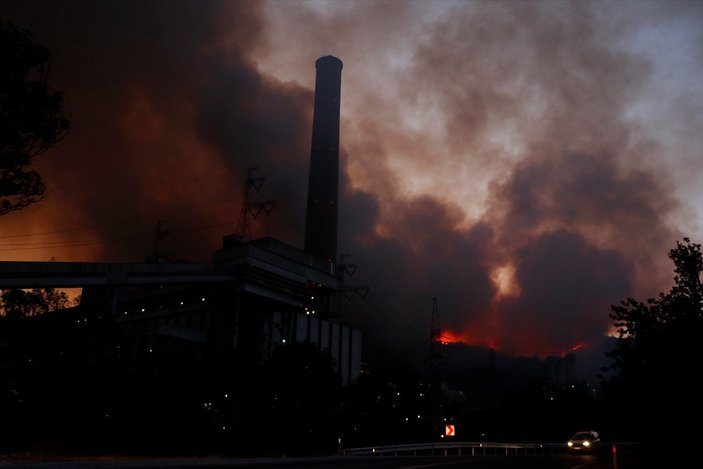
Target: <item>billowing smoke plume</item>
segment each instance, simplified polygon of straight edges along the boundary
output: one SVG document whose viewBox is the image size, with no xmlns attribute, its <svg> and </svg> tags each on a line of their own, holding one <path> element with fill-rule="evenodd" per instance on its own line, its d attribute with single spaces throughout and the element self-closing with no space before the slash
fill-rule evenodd
<svg viewBox="0 0 703 469">
<path fill-rule="evenodd" d="M 701 30 L 701 4 L 656 4 L 520 2 L 167 2 L 57 5 L 52 2 L 17 2 L 7 7 L 6 20 L 29 28 L 54 53 L 54 86 L 66 93 L 75 130 L 41 165 L 51 193 L 40 206 L 2 218 L 4 259 L 121 260 L 139 261 L 151 253 L 153 228 L 160 219 L 171 233 L 158 247 L 186 260 L 207 261 L 223 235 L 237 230 L 243 179 L 251 166 L 267 180 L 257 197 L 278 201 L 272 216 L 254 220 L 253 236 L 273 236 L 302 248 L 315 58 L 329 53 L 343 59 L 342 90 L 340 248 L 346 262 L 360 266 L 347 285 L 372 288 L 368 296 L 343 303 L 345 319 L 364 327 L 365 338 L 405 356 L 426 354 L 433 297 L 437 297 L 445 337 L 522 354 L 550 354 L 598 341 L 609 330 L 608 307 L 629 295 L 651 296 L 668 287 L 671 276 L 666 252 L 683 233 L 677 223 L 688 213 L 686 228 L 700 228 L 695 202 L 682 200 L 681 187 L 693 188 L 703 172 L 698 159 L 703 152 L 703 137 L 689 130 L 703 126 L 703 91 L 683 91 L 686 107 L 658 101 L 665 123 L 641 113 L 652 106 L 652 91 L 656 89 L 658 55 L 636 48 L 651 33 L 638 20 L 647 17 L 662 35 L 674 27 L 687 38 Z M 703 70 L 701 41 L 690 40 L 682 53 L 692 75 Z M 665 125 L 686 144 L 663 138 Z M 681 161 L 690 163 L 690 171 L 674 170 Z"/>
<path fill-rule="evenodd" d="M 349 158 L 363 160 L 359 186 L 377 195 L 377 206 L 355 194 L 347 204 L 358 201 L 374 212 L 373 225 L 350 242 L 367 257 L 361 263 L 374 276 L 381 272 L 384 302 L 395 307 L 393 316 L 381 311 L 369 319 L 373 330 L 407 339 L 406 349 L 428 337 L 432 294 L 440 298 L 442 324 L 452 337 L 517 353 L 556 353 L 580 344 L 595 344 L 608 330 L 608 306 L 633 293 L 650 294 L 664 282 L 661 258 L 650 253 L 665 253 L 676 234 L 665 219 L 677 207 L 666 181 L 643 163 L 657 158 L 656 147 L 635 137 L 634 126 L 626 120 L 627 110 L 647 79 L 650 65 L 644 59 L 609 46 L 607 31 L 599 30 L 592 5 L 521 4 L 492 2 L 453 10 L 425 31 L 425 39 L 407 60 L 397 78 L 398 113 L 378 121 L 371 98 L 364 123 L 353 125 L 370 131 L 356 134 Z M 412 114 L 431 130 L 425 134 L 397 129 Z M 433 185 L 414 195 L 415 189 L 403 186 L 429 177 Z"/>
<path fill-rule="evenodd" d="M 74 131 L 40 165 L 50 192 L 43 204 L 4 220 L 12 233 L 48 233 L 38 237 L 6 239 L 4 255 L 40 258 L 56 257 L 67 260 L 104 260 L 140 261 L 153 253 L 155 228 L 160 220 L 168 235 L 157 245 L 158 254 L 193 261 L 207 261 L 224 234 L 236 232 L 241 210 L 244 180 L 250 167 L 260 167 L 252 175 L 267 178 L 256 198 L 277 200 L 276 215 L 266 233 L 296 243 L 301 237 L 305 195 L 299 195 L 307 178 L 312 90 L 261 75 L 248 51 L 260 36 L 260 12 L 257 2 L 150 2 L 124 2 L 75 4 L 65 11 L 48 2 L 18 2 L 14 22 L 33 31 L 36 40 L 49 47 L 55 59 L 51 85 L 65 92 Z M 254 224 L 253 236 L 263 234 Z"/>
</svg>

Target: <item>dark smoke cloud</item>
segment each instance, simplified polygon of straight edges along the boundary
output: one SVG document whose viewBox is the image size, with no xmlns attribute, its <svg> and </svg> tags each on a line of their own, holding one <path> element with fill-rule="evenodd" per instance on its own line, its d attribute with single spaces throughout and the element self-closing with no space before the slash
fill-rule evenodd
<svg viewBox="0 0 703 469">
<path fill-rule="evenodd" d="M 632 268 L 625 258 L 616 251 L 604 250 L 591 246 L 578 235 L 561 230 L 536 237 L 516 252 L 513 258 L 516 263 L 516 279 L 523 293 L 517 298 L 508 298 L 497 302 L 495 310 L 502 328 L 496 334 L 496 340 L 503 348 L 512 352 L 528 353 L 543 349 L 543 344 L 550 344 L 554 351 L 567 350 L 583 342 L 592 345 L 599 342 L 608 331 L 605 323 L 602 319 L 604 303 L 610 299 L 627 297 L 631 290 Z"/>
<path fill-rule="evenodd" d="M 596 344 L 607 330 L 609 305 L 628 295 L 662 285 L 663 276 L 656 275 L 661 257 L 651 256 L 652 251 L 665 253 L 677 233 L 665 219 L 677 207 L 666 181 L 650 169 L 638 164 L 656 150 L 635 140 L 624 114 L 649 74 L 647 61 L 609 46 L 607 35 L 598 28 L 592 4 L 490 2 L 458 6 L 437 23 L 415 52 L 408 68 L 398 78 L 402 96 L 429 110 L 441 109 L 440 141 L 454 150 L 447 163 L 433 158 L 432 152 L 410 151 L 404 156 L 417 172 L 440 167 L 470 167 L 474 176 L 506 164 L 507 176 L 491 184 L 486 213 L 468 230 L 452 214 L 450 179 L 437 183 L 438 193 L 433 210 L 423 212 L 422 198 L 392 199 L 379 186 L 372 174 L 368 186 L 383 201 L 378 230 L 409 249 L 411 274 L 401 273 L 402 291 L 382 290 L 382 296 L 390 303 L 405 306 L 385 323 L 387 331 L 413 313 L 418 327 L 427 327 L 430 308 L 418 298 L 402 303 L 413 292 L 431 292 L 429 277 L 442 288 L 441 299 L 451 299 L 441 312 L 451 330 L 481 344 L 492 343 L 512 353 L 556 353 L 579 343 Z M 373 137 L 389 132 L 365 133 L 365 142 L 353 149 L 376 175 L 388 174 L 389 141 Z M 490 280 L 493 269 L 507 264 L 514 268 L 513 281 L 520 293 L 485 304 L 496 291 Z M 396 251 L 376 251 L 372 266 L 395 265 Z M 488 233 L 481 243 L 453 242 L 476 229 Z M 403 198 L 402 184 L 391 177 L 394 193 Z M 418 216 L 403 218 L 405 206 Z"/>
<path fill-rule="evenodd" d="M 639 169 L 626 169 L 619 166 L 615 156 L 607 153 L 590 154 L 564 153 L 550 158 L 535 157 L 516 166 L 510 178 L 493 192 L 495 222 L 501 225 L 506 241 L 510 238 L 517 239 L 510 244 L 529 242 L 531 236 L 557 229 L 568 229 L 581 234 L 596 246 L 610 246 L 619 249 L 632 260 L 649 246 L 664 245 L 675 235 L 667 225 L 663 217 L 677 206 L 655 174 Z"/>
<path fill-rule="evenodd" d="M 267 181 L 255 197 L 278 202 L 273 214 L 253 221 L 253 236 L 271 236 L 302 246 L 315 58 L 332 53 L 344 60 L 342 84 L 342 175 L 340 252 L 360 268 L 347 285 L 372 287 L 369 296 L 343 303 L 345 319 L 363 327 L 370 346 L 384 343 L 400 357 L 426 358 L 433 297 L 438 297 L 442 328 L 470 343 L 496 346 L 509 353 L 553 354 L 579 343 L 596 343 L 608 327 L 609 306 L 630 294 L 651 295 L 666 288 L 671 273 L 665 254 L 679 234 L 670 218 L 679 208 L 660 144 L 627 117 L 645 90 L 653 68 L 646 58 L 616 46 L 625 30 L 603 20 L 617 8 L 592 2 L 238 2 L 218 1 L 82 2 L 16 1 L 3 4 L 2 19 L 27 27 L 54 53 L 53 86 L 65 92 L 75 131 L 40 164 L 51 192 L 43 204 L 2 219 L 3 233 L 51 233 L 31 240 L 64 243 L 0 251 L 1 256 L 41 259 L 139 261 L 151 252 L 151 234 L 158 219 L 172 232 L 164 248 L 192 261 L 207 261 L 225 234 L 235 231 L 241 205 L 242 182 L 250 166 Z M 685 114 L 700 124 L 700 109 L 693 99 Z M 666 8 L 671 21 L 685 15 L 685 6 Z M 298 69 L 306 84 L 291 78 Z M 71 250 L 65 243 L 83 241 Z M 511 274 L 497 281 L 499 271 Z"/>
<path fill-rule="evenodd" d="M 472 325 L 477 328 L 489 317 L 491 299 L 495 290 L 486 270 L 486 258 L 493 234 L 488 226 L 478 224 L 467 231 L 456 228 L 463 218 L 463 212 L 457 207 L 442 203 L 430 197 L 420 197 L 409 200 L 397 200 L 390 217 L 381 224 L 375 206 L 368 195 L 356 192 L 344 200 L 344 213 L 366 213 L 365 219 L 372 222 L 355 231 L 345 230 L 341 244 L 351 248 L 349 261 L 359 265 L 359 278 L 371 279 L 371 296 L 368 301 L 354 302 L 349 320 L 364 326 L 365 333 L 374 339 L 371 343 L 395 343 L 404 354 L 419 354 L 417 358 L 423 358 L 427 351 L 422 348 L 429 339 L 433 297 L 438 297 L 442 310 L 442 325 L 456 331 L 463 331 Z M 349 286 L 363 286 L 351 277 Z"/>
<path fill-rule="evenodd" d="M 201 88 L 205 95 L 200 97 L 197 105 L 202 114 L 199 123 L 199 134 L 207 141 L 212 143 L 233 173 L 241 172 L 243 162 L 260 169 L 252 173 L 254 177 L 265 177 L 266 181 L 256 200 L 276 200 L 275 214 L 269 219 L 257 221 L 264 224 L 259 229 L 259 233 L 263 232 L 296 245 L 302 245 L 302 228 L 305 215 L 305 200 L 311 127 L 311 105 L 313 98 L 311 91 L 292 84 L 283 84 L 272 79 L 263 79 L 252 66 L 243 66 L 240 62 L 224 69 L 219 63 L 213 63 L 203 71 L 205 76 L 218 76 L 217 81 Z"/>
<path fill-rule="evenodd" d="M 260 10 L 256 2 L 81 2 L 58 8 L 49 2 L 17 3 L 8 18 L 34 31 L 36 39 L 51 48 L 56 66 L 52 84 L 64 92 L 75 130 L 44 163 L 43 171 L 52 190 L 45 204 L 57 204 L 39 223 L 23 212 L 10 222 L 44 227 L 105 225 L 106 229 L 80 232 L 79 238 L 96 241 L 81 252 L 64 253 L 70 259 L 139 261 L 151 253 L 151 235 L 158 220 L 164 220 L 171 235 L 161 249 L 190 260 L 207 260 L 223 234 L 236 231 L 244 180 L 248 167 L 261 167 L 254 175 L 268 178 L 257 198 L 278 200 L 276 224 L 266 227 L 274 235 L 293 242 L 299 239 L 303 201 L 288 195 L 299 192 L 306 179 L 311 91 L 261 75 L 246 52 L 260 36 Z M 264 231 L 259 219 L 253 223 L 255 235 Z M 65 243 L 75 239 L 75 231 L 64 236 Z"/>
</svg>

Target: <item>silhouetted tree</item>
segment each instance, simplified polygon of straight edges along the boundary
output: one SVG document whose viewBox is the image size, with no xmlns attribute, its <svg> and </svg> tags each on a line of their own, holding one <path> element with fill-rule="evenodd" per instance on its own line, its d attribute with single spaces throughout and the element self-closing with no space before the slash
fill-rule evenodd
<svg viewBox="0 0 703 469">
<path fill-rule="evenodd" d="M 604 381 L 604 389 L 618 416 L 618 427 L 646 441 L 673 440 L 683 438 L 690 433 L 682 423 L 700 414 L 701 407 L 700 400 L 701 386 L 697 375 L 703 355 L 700 349 L 700 342 L 703 331 L 703 288 L 701 282 L 703 263 L 700 244 L 691 243 L 690 239 L 685 238 L 668 253 L 675 266 L 674 285 L 667 294 L 661 293 L 658 298 L 650 298 L 645 303 L 629 298 L 617 306 L 612 306 L 611 318 L 615 321 L 619 336 L 615 349 L 609 355 L 613 360 L 610 370 L 614 375 Z"/>
<path fill-rule="evenodd" d="M 76 302 L 71 302 L 65 292 L 52 288 L 35 288 L 30 290 L 26 289 L 15 289 L 3 290 L 0 294 L 0 315 L 17 318 L 34 316 L 43 313 L 73 306 Z"/>
<path fill-rule="evenodd" d="M 40 175 L 30 167 L 34 158 L 46 151 L 68 133 L 71 124 L 62 114 L 62 93 L 50 89 L 47 84 L 51 55 L 44 46 L 34 43 L 30 32 L 14 26 L 0 24 L 0 215 L 23 208 L 42 199 L 45 192 L 45 186 Z"/>
</svg>

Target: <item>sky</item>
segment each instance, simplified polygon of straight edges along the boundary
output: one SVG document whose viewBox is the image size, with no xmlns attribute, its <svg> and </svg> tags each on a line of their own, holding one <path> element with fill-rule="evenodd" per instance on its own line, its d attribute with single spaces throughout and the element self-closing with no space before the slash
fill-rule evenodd
<svg viewBox="0 0 703 469">
<path fill-rule="evenodd" d="M 192 262 L 208 262 L 225 234 L 236 232 L 242 204 L 243 181 L 250 166 L 266 181 L 255 196 L 277 202 L 272 213 L 252 221 L 252 237 L 273 236 L 302 249 L 316 59 L 330 54 L 342 59 L 340 255 L 359 268 L 347 284 L 370 287 L 370 294 L 344 304 L 345 319 L 363 328 L 367 340 L 389 343 L 398 354 L 426 345 L 430 335 L 432 298 L 436 296 L 444 337 L 515 354 L 544 356 L 595 346 L 610 330 L 609 307 L 630 296 L 643 300 L 671 287 L 674 267 L 666 255 L 684 235 L 699 243 L 703 236 L 703 1 L 368 1 L 80 0 L 70 1 L 2 0 L 1 21 L 26 28 L 54 55 L 49 83 L 63 94 L 73 131 L 35 164 L 49 190 L 41 203 L 0 218 L 0 260 L 141 262 L 153 252 L 154 231 L 160 220 L 169 234 L 158 250 Z"/>
</svg>

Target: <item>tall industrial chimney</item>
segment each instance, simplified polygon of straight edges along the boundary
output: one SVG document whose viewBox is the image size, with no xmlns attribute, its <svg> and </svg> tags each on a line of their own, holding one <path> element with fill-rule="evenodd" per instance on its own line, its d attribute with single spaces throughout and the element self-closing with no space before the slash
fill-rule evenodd
<svg viewBox="0 0 703 469">
<path fill-rule="evenodd" d="M 336 264 L 337 250 L 337 236 L 339 169 L 339 140 L 342 60 L 332 56 L 323 56 L 316 61 L 316 77 L 311 150 L 305 236 L 305 251 L 310 253 L 317 259 Z"/>
</svg>

